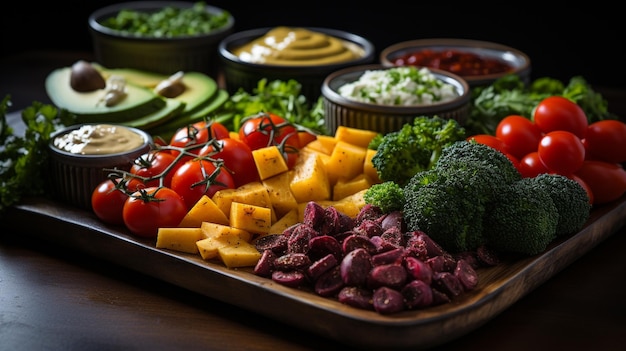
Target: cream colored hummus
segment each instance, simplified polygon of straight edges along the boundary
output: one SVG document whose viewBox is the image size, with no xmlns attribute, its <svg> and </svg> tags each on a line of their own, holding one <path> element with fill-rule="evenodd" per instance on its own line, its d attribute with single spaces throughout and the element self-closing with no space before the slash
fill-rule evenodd
<svg viewBox="0 0 626 351">
<path fill-rule="evenodd" d="M 123 126 L 119 126 L 106 124 L 99 124 L 97 125 L 86 125 L 55 138 L 53 142 L 55 147 L 70 153 L 86 155 L 101 155 L 114 154 L 134 150 L 140 147 L 145 143 L 145 139 L 139 134 Z"/>
</svg>

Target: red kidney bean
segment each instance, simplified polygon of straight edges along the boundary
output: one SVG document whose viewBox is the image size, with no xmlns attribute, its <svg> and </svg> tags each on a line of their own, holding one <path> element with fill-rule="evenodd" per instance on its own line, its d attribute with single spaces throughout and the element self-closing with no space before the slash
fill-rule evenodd
<svg viewBox="0 0 626 351">
<path fill-rule="evenodd" d="M 372 290 L 360 287 L 351 286 L 347 286 L 342 288 L 338 294 L 338 301 L 353 307 L 370 310 L 374 310 L 372 299 L 373 299 L 373 294 Z"/>
<path fill-rule="evenodd" d="M 268 249 L 267 250 L 263 250 L 261 256 L 257 262 L 254 268 L 254 274 L 265 277 L 270 277 L 272 272 L 274 269 L 274 261 L 277 257 L 275 253 L 272 250 Z"/>
<path fill-rule="evenodd" d="M 404 266 L 397 264 L 383 264 L 385 265 L 374 266 L 369 272 L 367 279 L 367 286 L 374 289 L 383 286 L 389 287 L 393 289 L 400 289 L 406 283 L 408 274 Z"/>
<path fill-rule="evenodd" d="M 314 260 L 327 255 L 328 254 L 332 254 L 337 260 L 341 260 L 343 256 L 342 246 L 336 238 L 332 236 L 325 235 L 322 235 L 311 238 L 309 242 L 309 256 Z"/>
<path fill-rule="evenodd" d="M 384 251 L 376 254 L 371 257 L 371 261 L 374 266 L 385 264 L 396 263 L 401 263 L 405 255 L 405 248 L 399 247 Z"/>
<path fill-rule="evenodd" d="M 356 234 L 348 235 L 343 241 L 342 246 L 343 253 L 346 254 L 356 249 L 361 248 L 366 250 L 370 254 L 374 254 L 378 251 L 376 247 L 367 236 L 360 235 Z"/>
<path fill-rule="evenodd" d="M 460 281 L 455 275 L 449 272 L 435 272 L 433 276 L 433 285 L 439 290 L 447 295 L 451 299 L 460 295 L 464 291 Z"/>
<path fill-rule="evenodd" d="M 419 280 L 412 280 L 403 287 L 400 292 L 403 296 L 406 307 L 410 309 L 423 308 L 433 305 L 433 293 L 432 289 L 429 284 L 423 281 Z"/>
<path fill-rule="evenodd" d="M 454 274 L 458 279 L 463 286 L 465 290 L 472 290 L 477 286 L 478 282 L 478 275 L 477 273 L 468 262 L 463 259 L 459 259 L 461 260 L 457 260 L 456 266 L 454 272 Z"/>
<path fill-rule="evenodd" d="M 287 248 L 287 236 L 280 234 L 271 234 L 262 236 L 255 240 L 254 244 L 256 248 L 260 253 L 266 250 L 270 250 L 277 254 L 281 254 L 285 252 Z"/>
<path fill-rule="evenodd" d="M 300 271 L 284 271 L 276 270 L 272 272 L 271 278 L 273 281 L 282 285 L 288 286 L 293 288 L 297 288 L 303 285 L 307 280 L 307 279 L 304 273 Z"/>
<path fill-rule="evenodd" d="M 279 270 L 287 271 L 294 270 L 303 270 L 307 268 L 311 264 L 311 260 L 306 254 L 302 253 L 287 253 L 283 255 L 278 257 L 274 261 L 274 269 Z"/>
<path fill-rule="evenodd" d="M 422 281 L 430 285 L 432 282 L 433 271 L 429 265 L 423 261 L 415 257 L 409 256 L 404 258 L 404 264 L 406 268 L 409 275 L 415 279 Z"/>
<path fill-rule="evenodd" d="M 307 273 L 310 278 L 314 281 L 324 273 L 338 265 L 339 261 L 337 259 L 334 255 L 329 253 L 325 256 L 311 263 L 307 269 Z"/>
<path fill-rule="evenodd" d="M 371 257 L 367 250 L 363 248 L 358 248 L 346 253 L 340 264 L 340 271 L 343 282 L 347 285 L 359 286 L 363 286 L 367 283 L 367 278 L 372 267 L 371 262 Z"/>
<path fill-rule="evenodd" d="M 343 281 L 339 266 L 335 266 L 328 271 L 322 274 L 315 282 L 314 286 L 314 290 L 318 295 L 327 297 L 328 296 L 332 296 L 338 293 L 345 285 Z"/>
</svg>

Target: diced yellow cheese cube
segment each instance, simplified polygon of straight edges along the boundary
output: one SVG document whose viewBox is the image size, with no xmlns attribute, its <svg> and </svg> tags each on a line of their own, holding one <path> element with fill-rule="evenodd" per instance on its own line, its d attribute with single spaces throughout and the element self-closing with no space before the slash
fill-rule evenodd
<svg viewBox="0 0 626 351">
<path fill-rule="evenodd" d="M 315 152 L 307 152 L 305 153 L 300 153 L 298 160 L 294 166 L 290 183 L 290 188 L 295 198 L 298 203 L 310 201 L 330 199 L 331 193 L 331 187 L 326 168 L 320 154 Z"/>
<path fill-rule="evenodd" d="M 361 190 L 370 188 L 372 184 L 372 181 L 368 175 L 362 173 L 358 175 L 354 178 L 349 180 L 345 180 L 344 178 L 340 178 L 334 186 L 333 189 L 333 200 L 337 201 L 354 194 Z"/>
<path fill-rule="evenodd" d="M 216 205 L 214 201 L 206 195 L 203 195 L 189 211 L 178 226 L 181 227 L 200 228 L 202 222 L 213 222 L 228 225 L 229 221 L 227 217 L 220 208 Z"/>
<path fill-rule="evenodd" d="M 268 232 L 271 226 L 272 220 L 272 212 L 270 208 L 236 202 L 232 202 L 230 214 L 230 226 L 236 228 L 244 230 L 252 233 L 256 233 L 260 234 Z"/>
<path fill-rule="evenodd" d="M 271 202 L 272 207 L 276 213 L 276 217 L 281 217 L 291 210 L 297 207 L 297 202 L 291 190 L 290 185 L 291 176 L 290 172 L 283 172 L 283 173 L 273 176 L 262 181 Z"/>
<path fill-rule="evenodd" d="M 287 171 L 288 167 L 285 159 L 277 146 L 274 145 L 262 148 L 251 151 L 261 180 L 266 179 L 274 175 Z"/>
<path fill-rule="evenodd" d="M 366 155 L 368 149 L 342 141 L 338 141 L 326 165 L 326 168 L 329 174 L 336 179 L 340 177 L 344 177 L 348 179 L 351 179 L 362 173 Z"/>
<path fill-rule="evenodd" d="M 198 253 L 197 241 L 202 240 L 205 236 L 201 228 L 199 226 L 195 228 L 159 228 L 157 233 L 156 248 L 161 248 L 194 254 Z"/>
<path fill-rule="evenodd" d="M 223 247 L 235 245 L 246 241 L 237 236 L 230 236 L 226 235 L 228 236 L 210 237 L 200 240 L 196 244 L 197 248 L 201 256 L 204 260 L 208 260 L 218 258 L 218 250 Z"/>
<path fill-rule="evenodd" d="M 205 237 L 218 237 L 216 238 L 225 237 L 234 237 L 249 242 L 252 238 L 253 234 L 245 230 L 239 228 L 235 228 L 229 225 L 223 225 L 209 222 L 205 222 L 200 225 Z"/>
<path fill-rule="evenodd" d="M 260 258 L 261 254 L 254 245 L 246 242 L 242 242 L 235 245 L 229 245 L 218 248 L 218 254 L 220 259 L 228 268 L 247 267 L 255 266 Z"/>
<path fill-rule="evenodd" d="M 379 133 L 375 131 L 344 126 L 338 126 L 335 132 L 335 139 L 349 143 L 353 145 L 358 146 L 363 148 L 367 148 L 372 139 L 378 135 Z"/>
<path fill-rule="evenodd" d="M 374 184 L 377 184 L 382 182 L 379 177 L 378 173 L 372 162 L 372 157 L 376 154 L 376 150 L 371 149 L 367 149 L 363 167 L 363 173 L 368 175 Z"/>
<path fill-rule="evenodd" d="M 221 189 L 215 193 L 212 199 L 216 204 L 219 209 L 223 211 L 226 216 L 230 218 L 231 202 L 237 202 L 250 204 L 258 206 L 272 208 L 272 201 L 268 192 L 264 184 L 259 181 L 257 181 L 242 185 L 235 189 Z"/>
<path fill-rule="evenodd" d="M 337 141 L 334 137 L 325 135 L 317 135 L 317 139 L 307 144 L 306 148 L 309 148 L 315 151 L 320 152 L 327 155 L 331 154 L 334 148 Z"/>
</svg>

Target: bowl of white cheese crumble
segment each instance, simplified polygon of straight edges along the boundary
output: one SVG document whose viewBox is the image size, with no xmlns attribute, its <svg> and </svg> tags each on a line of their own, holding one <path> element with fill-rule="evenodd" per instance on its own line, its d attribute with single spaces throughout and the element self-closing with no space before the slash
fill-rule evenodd
<svg viewBox="0 0 626 351">
<path fill-rule="evenodd" d="M 411 123 L 416 116 L 437 116 L 456 120 L 462 125 L 468 117 L 470 104 L 470 89 L 468 83 L 461 77 L 443 70 L 415 66 L 387 67 L 380 65 L 362 65 L 339 70 L 327 76 L 322 85 L 322 93 L 326 127 L 332 133 L 339 125 L 357 128 L 374 130 L 384 134 L 398 130 L 406 123 Z"/>
</svg>

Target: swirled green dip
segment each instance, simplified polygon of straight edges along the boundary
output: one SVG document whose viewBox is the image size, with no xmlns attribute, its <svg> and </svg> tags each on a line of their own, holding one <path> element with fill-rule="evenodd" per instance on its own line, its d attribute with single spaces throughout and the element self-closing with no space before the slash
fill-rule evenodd
<svg viewBox="0 0 626 351">
<path fill-rule="evenodd" d="M 167 6 L 156 12 L 148 12 L 126 9 L 119 11 L 117 15 L 106 19 L 101 22 L 103 26 L 128 34 L 139 36 L 159 38 L 166 38 L 188 36 L 195 36 L 209 33 L 223 27 L 229 22 L 230 14 L 227 10 L 220 13 L 214 13 L 207 11 L 205 2 L 197 2 L 188 8 L 183 8 L 171 6 Z"/>
</svg>

